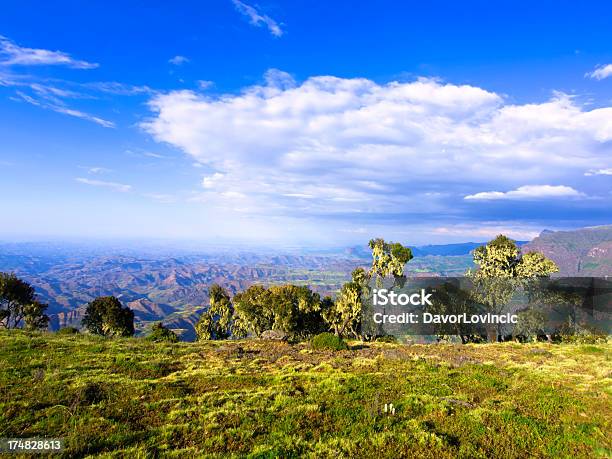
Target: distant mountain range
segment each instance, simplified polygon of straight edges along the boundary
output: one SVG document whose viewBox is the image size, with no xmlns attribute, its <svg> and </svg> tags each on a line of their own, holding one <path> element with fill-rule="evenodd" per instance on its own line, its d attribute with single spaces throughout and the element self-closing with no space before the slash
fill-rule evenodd
<svg viewBox="0 0 612 459">
<path fill-rule="evenodd" d="M 69 325 L 79 325 L 86 304 L 97 296 L 114 295 L 135 311 L 137 329 L 143 330 L 152 322 L 161 320 L 168 326 L 183 333 L 183 339 L 194 339 L 193 326 L 208 303 L 208 287 L 215 282 L 223 286 L 233 294 L 255 283 L 270 284 L 291 283 L 310 286 L 322 295 L 334 295 L 356 267 L 369 265 L 372 256 L 366 246 L 324 251 L 319 254 L 306 253 L 272 254 L 228 250 L 213 252 L 177 251 L 174 257 L 170 249 L 141 251 L 67 244 L 0 244 L 0 271 L 12 271 L 32 284 L 43 302 L 47 303 L 53 329 Z M 531 242 L 520 242 L 523 251 L 535 250 L 542 252 L 555 261 L 560 268 L 559 275 L 598 276 L 612 275 L 612 226 L 555 232 L 545 231 Z M 414 258 L 406 266 L 407 275 L 428 275 L 459 276 L 473 266 L 471 252 L 483 243 L 468 242 L 459 244 L 433 245 L 412 247 Z"/>
<path fill-rule="evenodd" d="M 559 276 L 612 276 L 612 225 L 569 231 L 544 231 L 532 241 L 523 246 L 523 251 L 536 251 L 541 252 L 554 261 L 560 269 Z"/>
</svg>

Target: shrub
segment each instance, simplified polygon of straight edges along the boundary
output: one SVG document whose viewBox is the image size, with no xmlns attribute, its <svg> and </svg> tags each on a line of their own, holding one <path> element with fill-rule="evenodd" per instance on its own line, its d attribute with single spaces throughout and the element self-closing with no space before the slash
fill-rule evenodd
<svg viewBox="0 0 612 459">
<path fill-rule="evenodd" d="M 313 337 L 311 341 L 311 345 L 313 349 L 347 350 L 348 348 L 347 344 L 339 337 L 332 333 L 324 332 L 326 333 L 321 333 Z"/>
<path fill-rule="evenodd" d="M 557 341 L 565 343 L 576 344 L 604 344 L 608 342 L 608 335 L 602 333 L 582 332 L 582 333 L 562 335 L 559 335 L 559 337 L 555 337 Z"/>
<path fill-rule="evenodd" d="M 174 343 L 179 341 L 179 337 L 171 330 L 167 328 L 160 322 L 154 324 L 151 328 L 151 333 L 147 337 L 147 339 L 156 342 L 169 342 Z"/>
<path fill-rule="evenodd" d="M 389 343 L 396 343 L 398 342 L 397 338 L 393 335 L 383 335 L 385 336 L 380 336 L 376 338 L 377 343 L 378 342 Z"/>
<path fill-rule="evenodd" d="M 107 386 L 101 383 L 95 382 L 89 382 L 77 389 L 75 398 L 72 403 L 72 407 L 81 406 L 85 406 L 95 404 L 107 399 L 109 395 Z"/>
<path fill-rule="evenodd" d="M 69 327 L 64 327 L 59 329 L 56 333 L 60 335 L 69 335 L 80 334 L 79 329 L 75 328 L 77 327 L 67 326 Z"/>
</svg>

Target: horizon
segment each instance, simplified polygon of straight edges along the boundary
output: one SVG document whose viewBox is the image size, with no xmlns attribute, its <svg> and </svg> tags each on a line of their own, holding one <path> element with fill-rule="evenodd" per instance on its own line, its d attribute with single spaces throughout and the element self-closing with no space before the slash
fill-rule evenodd
<svg viewBox="0 0 612 459">
<path fill-rule="evenodd" d="M 117 14 L 119 3 L 93 2 L 76 10 L 67 2 L 25 8 L 23 2 L 5 4 L 0 24 L 0 191 L 6 198 L 0 240 L 157 240 L 257 246 L 340 247 L 363 243 L 375 236 L 414 245 L 487 241 L 501 233 L 517 240 L 531 240 L 545 230 L 569 230 L 612 223 L 612 52 L 612 30 L 606 25 L 612 6 L 589 2 L 579 5 L 514 3 L 511 8 L 480 3 L 428 5 L 351 3 L 313 6 L 304 2 L 248 2 L 225 0 L 204 4 L 158 5 L 154 8 L 128 7 L 128 14 Z"/>
</svg>

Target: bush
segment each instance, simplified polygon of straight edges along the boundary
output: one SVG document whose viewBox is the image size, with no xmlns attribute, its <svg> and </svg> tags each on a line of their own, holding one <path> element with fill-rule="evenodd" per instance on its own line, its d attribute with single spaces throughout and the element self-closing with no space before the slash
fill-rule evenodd
<svg viewBox="0 0 612 459">
<path fill-rule="evenodd" d="M 398 343 L 398 342 L 397 338 L 393 335 L 383 335 L 385 336 L 380 336 L 376 338 L 376 342 L 389 343 L 394 343 L 392 344 Z"/>
<path fill-rule="evenodd" d="M 80 330 L 75 327 L 70 326 L 68 327 L 64 327 L 59 329 L 56 333 L 60 335 L 72 335 L 81 333 L 78 331 Z"/>
<path fill-rule="evenodd" d="M 151 333 L 147 337 L 147 339 L 156 342 L 168 342 L 175 343 L 179 341 L 179 337 L 172 331 L 164 326 L 161 322 L 159 322 L 154 324 L 151 328 Z"/>
<path fill-rule="evenodd" d="M 321 333 L 313 337 L 311 341 L 311 345 L 313 349 L 347 350 L 348 348 L 347 344 L 339 337 L 332 333 L 324 332 L 326 333 Z"/>
<path fill-rule="evenodd" d="M 569 334 L 565 334 L 554 337 L 556 342 L 560 342 L 574 344 L 604 344 L 608 342 L 608 335 L 601 333 L 581 332 L 583 333 Z"/>
</svg>

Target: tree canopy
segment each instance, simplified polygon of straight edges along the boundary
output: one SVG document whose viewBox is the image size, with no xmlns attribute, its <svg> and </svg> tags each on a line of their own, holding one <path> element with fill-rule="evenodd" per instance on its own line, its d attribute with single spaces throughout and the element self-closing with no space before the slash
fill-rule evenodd
<svg viewBox="0 0 612 459">
<path fill-rule="evenodd" d="M 369 273 L 367 273 L 369 278 L 376 278 L 377 285 L 381 283 L 383 278 L 391 275 L 397 278 L 403 276 L 406 263 L 413 258 L 412 252 L 410 248 L 406 247 L 399 243 L 387 242 L 380 238 L 370 240 L 369 246 L 372 251 L 372 263 Z"/>
<path fill-rule="evenodd" d="M 20 279 L 12 273 L 4 273 L 0 272 L 0 326 L 7 328 L 19 328 L 23 326 L 28 329 L 37 329 L 46 328 L 49 320 L 48 316 L 44 312 L 48 306 L 37 301 L 34 288 L 28 283 Z"/>
<path fill-rule="evenodd" d="M 234 305 L 238 318 L 248 331 L 259 337 L 265 330 L 277 330 L 282 331 L 293 337 L 305 337 L 327 330 L 322 314 L 322 302 L 319 294 L 312 291 L 307 286 L 283 285 L 266 288 L 259 285 L 254 285 L 234 297 Z"/>
<path fill-rule="evenodd" d="M 178 342 L 179 338 L 174 332 L 163 325 L 162 322 L 158 322 L 152 325 L 150 334 L 147 337 L 148 340 L 155 342 Z"/>
<path fill-rule="evenodd" d="M 351 281 L 344 284 L 341 289 L 335 301 L 327 304 L 323 311 L 323 316 L 335 334 L 339 336 L 349 336 L 358 337 L 360 332 L 364 295 L 367 294 L 368 285 L 368 277 L 366 271 L 362 268 L 357 268 L 352 272 Z"/>
<path fill-rule="evenodd" d="M 134 313 L 130 308 L 122 306 L 121 302 L 114 296 L 107 296 L 103 297 L 98 297 L 88 304 L 81 324 L 91 333 L 106 336 L 120 336 L 124 337 L 134 335 Z"/>
<path fill-rule="evenodd" d="M 474 285 L 473 294 L 475 299 L 486 305 L 491 312 L 499 313 L 511 299 L 517 289 L 526 287 L 530 280 L 547 276 L 559 270 L 556 264 L 541 253 L 529 252 L 522 254 L 515 241 L 503 235 L 499 235 L 485 245 L 478 247 L 474 252 L 474 263 L 479 267 L 474 271 L 468 271 L 467 275 L 473 279 Z M 498 328 L 498 339 L 501 339 L 499 327 Z"/>
<path fill-rule="evenodd" d="M 235 324 L 234 309 L 227 291 L 217 284 L 213 284 L 209 290 L 209 309 L 201 315 L 195 327 L 196 333 L 199 340 L 226 339 L 232 336 L 238 337 L 244 335 L 238 324 Z"/>
<path fill-rule="evenodd" d="M 538 252 L 531 252 L 521 255 L 520 250 L 515 241 L 503 235 L 500 235 L 485 245 L 478 247 L 474 252 L 474 262 L 478 267 L 476 271 L 469 274 L 476 278 L 491 278 L 495 277 L 506 278 L 530 278 L 547 276 L 555 272 L 558 272 L 558 268 L 554 262 Z"/>
</svg>

